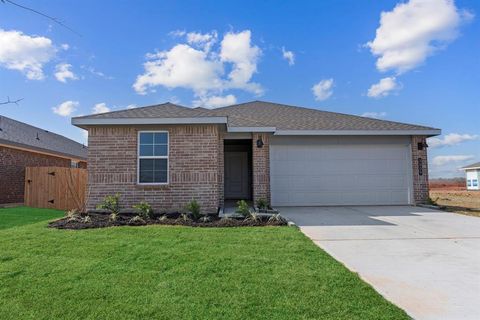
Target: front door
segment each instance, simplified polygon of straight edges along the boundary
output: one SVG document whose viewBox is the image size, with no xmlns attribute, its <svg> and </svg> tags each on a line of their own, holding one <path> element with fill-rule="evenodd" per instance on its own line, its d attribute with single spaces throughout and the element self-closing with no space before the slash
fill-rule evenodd
<svg viewBox="0 0 480 320">
<path fill-rule="evenodd" d="M 225 152 L 225 199 L 249 199 L 248 176 L 248 152 Z"/>
</svg>

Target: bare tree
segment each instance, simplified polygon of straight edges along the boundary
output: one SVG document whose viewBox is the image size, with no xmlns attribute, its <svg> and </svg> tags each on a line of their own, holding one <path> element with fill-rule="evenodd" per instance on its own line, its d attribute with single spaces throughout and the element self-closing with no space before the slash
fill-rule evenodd
<svg viewBox="0 0 480 320">
<path fill-rule="evenodd" d="M 18 101 L 19 102 L 23 100 L 23 98 L 15 100 L 10 100 L 10 99 L 7 95 L 7 101 L 0 102 L 0 105 L 13 104 L 14 104 L 18 105 Z M 4 0 L 0 0 L 2 1 Z"/>
<path fill-rule="evenodd" d="M 32 8 L 22 5 L 10 0 L 0 0 L 2 3 L 6 4 L 10 4 L 18 7 L 44 17 L 50 20 L 67 29 L 77 35 L 81 37 L 81 34 L 77 32 L 68 26 L 60 20 L 56 18 L 44 13 Z"/>
</svg>

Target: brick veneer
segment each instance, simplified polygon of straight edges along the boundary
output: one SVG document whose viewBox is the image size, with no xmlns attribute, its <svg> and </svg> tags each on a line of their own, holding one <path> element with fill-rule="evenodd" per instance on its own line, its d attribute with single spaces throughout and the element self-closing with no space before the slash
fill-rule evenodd
<svg viewBox="0 0 480 320">
<path fill-rule="evenodd" d="M 221 130 L 219 133 L 218 144 L 218 186 L 219 202 L 219 206 L 222 207 L 224 206 L 224 143 L 225 131 Z"/>
<path fill-rule="evenodd" d="M 24 201 L 25 167 L 30 166 L 47 166 L 70 167 L 72 163 L 70 159 L 63 158 L 27 151 L 8 147 L 0 146 L 0 203 L 23 203 Z M 87 166 L 84 161 L 79 164 L 83 167 Z"/>
<path fill-rule="evenodd" d="M 142 201 L 148 201 L 156 211 L 182 209 L 190 201 L 195 198 L 200 204 L 204 212 L 216 212 L 219 202 L 219 154 L 223 151 L 219 149 L 219 128 L 215 125 L 169 125 L 171 126 L 103 127 L 93 127 L 89 129 L 89 163 L 88 196 L 87 207 L 92 210 L 107 194 L 121 193 L 121 207 L 129 207 Z M 169 184 L 162 186 L 143 186 L 137 184 L 137 136 L 139 130 L 165 130 L 169 132 Z"/>
<path fill-rule="evenodd" d="M 428 170 L 427 148 L 424 147 L 423 150 L 418 150 L 418 143 L 426 144 L 426 136 L 412 136 L 411 140 L 412 156 L 413 182 L 413 186 L 414 200 L 415 204 L 426 203 L 429 197 Z M 422 159 L 422 175 L 419 175 L 419 160 L 417 159 Z"/>
<path fill-rule="evenodd" d="M 252 142 L 253 144 L 252 149 L 253 183 L 253 198 L 254 202 L 261 198 L 267 199 L 270 204 L 270 172 L 269 145 L 269 139 L 270 135 L 266 133 L 253 133 L 252 138 Z M 264 144 L 262 148 L 258 148 L 256 142 L 256 141 L 261 138 Z"/>
</svg>

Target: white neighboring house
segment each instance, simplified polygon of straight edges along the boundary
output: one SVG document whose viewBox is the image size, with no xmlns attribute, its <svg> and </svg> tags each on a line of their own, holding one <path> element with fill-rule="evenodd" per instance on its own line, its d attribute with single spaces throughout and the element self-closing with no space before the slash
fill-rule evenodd
<svg viewBox="0 0 480 320">
<path fill-rule="evenodd" d="M 465 171 L 466 175 L 466 184 L 467 190 L 480 190 L 480 162 L 475 163 L 462 168 Z"/>
</svg>

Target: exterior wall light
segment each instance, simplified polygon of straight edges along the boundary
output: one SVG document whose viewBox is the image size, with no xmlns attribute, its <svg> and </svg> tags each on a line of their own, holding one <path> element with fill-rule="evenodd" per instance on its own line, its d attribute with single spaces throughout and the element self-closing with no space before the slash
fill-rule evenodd
<svg viewBox="0 0 480 320">
<path fill-rule="evenodd" d="M 259 137 L 256 142 L 257 148 L 262 148 L 264 144 L 264 143 L 261 137 Z"/>
</svg>

